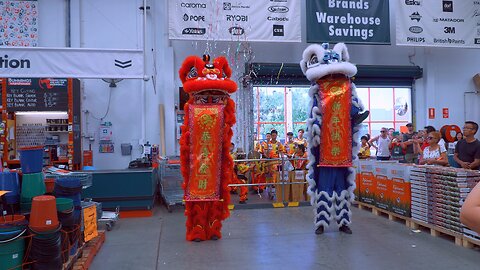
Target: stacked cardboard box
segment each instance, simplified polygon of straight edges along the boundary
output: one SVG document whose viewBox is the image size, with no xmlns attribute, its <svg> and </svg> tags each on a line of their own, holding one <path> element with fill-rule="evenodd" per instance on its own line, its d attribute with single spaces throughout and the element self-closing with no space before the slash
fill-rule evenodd
<svg viewBox="0 0 480 270">
<path fill-rule="evenodd" d="M 411 171 L 410 177 L 411 181 L 412 211 L 412 218 L 416 220 L 435 225 L 435 226 L 458 233 L 464 233 L 464 228 L 460 221 L 460 207 L 470 191 L 480 179 L 480 172 L 476 171 L 453 168 L 448 168 L 436 166 L 415 166 Z"/>
</svg>

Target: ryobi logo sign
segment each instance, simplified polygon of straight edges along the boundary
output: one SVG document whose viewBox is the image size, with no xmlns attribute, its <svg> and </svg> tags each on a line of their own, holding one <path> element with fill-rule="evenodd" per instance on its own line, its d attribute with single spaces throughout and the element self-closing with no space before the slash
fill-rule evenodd
<svg viewBox="0 0 480 270">
<path fill-rule="evenodd" d="M 5 56 L 0 56 L 0 68 L 11 68 L 15 69 L 20 68 L 30 68 L 30 60 L 28 59 L 10 59 L 8 55 L 3 55 Z"/>
</svg>

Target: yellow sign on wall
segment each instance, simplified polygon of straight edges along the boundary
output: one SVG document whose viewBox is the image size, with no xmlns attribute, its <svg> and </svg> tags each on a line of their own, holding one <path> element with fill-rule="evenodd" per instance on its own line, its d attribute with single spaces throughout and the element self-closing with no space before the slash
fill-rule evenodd
<svg viewBox="0 0 480 270">
<path fill-rule="evenodd" d="M 94 238 L 98 235 L 97 224 L 97 216 L 96 207 L 97 206 L 93 205 L 91 206 L 83 209 L 84 221 L 84 241 L 87 242 Z"/>
</svg>

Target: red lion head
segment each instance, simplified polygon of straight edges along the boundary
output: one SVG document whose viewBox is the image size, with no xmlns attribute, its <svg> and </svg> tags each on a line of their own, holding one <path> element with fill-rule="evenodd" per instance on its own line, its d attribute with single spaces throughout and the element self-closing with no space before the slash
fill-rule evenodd
<svg viewBox="0 0 480 270">
<path fill-rule="evenodd" d="M 210 55 L 204 55 L 202 60 L 199 56 L 190 56 L 185 59 L 179 71 L 179 76 L 183 84 L 184 91 L 190 94 L 213 90 L 221 91 L 229 94 L 234 93 L 237 89 L 237 84 L 230 79 L 232 72 L 225 57 L 221 56 L 214 59 L 213 64 L 210 63 Z"/>
</svg>

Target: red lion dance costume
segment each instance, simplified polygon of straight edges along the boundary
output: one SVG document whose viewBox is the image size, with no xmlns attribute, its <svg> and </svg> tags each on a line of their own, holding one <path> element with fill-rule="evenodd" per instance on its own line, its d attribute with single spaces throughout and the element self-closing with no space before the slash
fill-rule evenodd
<svg viewBox="0 0 480 270">
<path fill-rule="evenodd" d="M 191 241 L 216 240 L 221 238 L 222 221 L 229 216 L 228 205 L 230 201 L 229 189 L 228 185 L 232 180 L 234 166 L 232 157 L 229 152 L 233 133 L 231 128 L 235 123 L 235 102 L 228 96 L 237 90 L 237 84 L 229 78 L 232 72 L 225 57 L 219 57 L 214 60 L 213 64 L 209 63 L 210 57 L 206 55 L 202 59 L 196 56 L 190 56 L 185 59 L 179 71 L 179 75 L 182 81 L 184 89 L 191 97 L 184 107 L 185 115 L 184 124 L 181 128 L 182 134 L 180 141 L 180 147 L 181 170 L 184 180 L 183 186 L 184 190 L 186 225 L 186 240 Z"/>
</svg>

